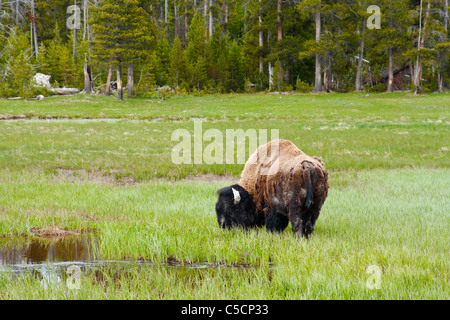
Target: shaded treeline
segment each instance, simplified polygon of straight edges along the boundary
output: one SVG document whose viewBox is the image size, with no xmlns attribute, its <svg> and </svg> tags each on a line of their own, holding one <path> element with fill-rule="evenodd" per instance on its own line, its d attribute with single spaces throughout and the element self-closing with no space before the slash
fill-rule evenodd
<svg viewBox="0 0 450 320">
<path fill-rule="evenodd" d="M 111 93 L 110 80 L 115 81 L 119 99 L 123 98 L 122 83 L 126 84 L 128 96 L 153 94 L 155 88 L 167 86 L 176 92 L 191 93 L 274 91 L 349 91 L 353 90 L 382 91 L 404 90 L 427 91 L 443 91 L 449 84 L 448 0 L 378 0 L 374 1 L 268 0 L 126 0 L 122 1 L 102 0 L 0 0 L 0 96 L 18 95 L 27 96 L 35 94 L 30 78 L 37 72 L 51 75 L 51 85 L 74 87 L 90 92 L 99 90 L 107 94 Z"/>
</svg>

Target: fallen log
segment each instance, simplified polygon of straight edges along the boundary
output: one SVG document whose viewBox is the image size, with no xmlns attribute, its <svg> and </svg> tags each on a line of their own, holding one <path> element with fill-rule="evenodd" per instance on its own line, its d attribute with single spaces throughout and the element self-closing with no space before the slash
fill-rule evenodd
<svg viewBox="0 0 450 320">
<path fill-rule="evenodd" d="M 68 95 L 75 94 L 80 92 L 80 90 L 76 88 L 54 88 L 49 90 L 59 95 Z"/>
</svg>

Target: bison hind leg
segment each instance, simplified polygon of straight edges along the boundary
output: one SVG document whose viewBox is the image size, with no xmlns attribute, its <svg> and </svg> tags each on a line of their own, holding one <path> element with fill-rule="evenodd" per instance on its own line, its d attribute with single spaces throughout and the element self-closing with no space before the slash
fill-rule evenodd
<svg viewBox="0 0 450 320">
<path fill-rule="evenodd" d="M 296 237 L 299 237 L 303 235 L 302 225 L 302 221 L 300 217 L 298 216 L 291 215 L 291 217 L 290 221 L 292 226 L 292 230 Z"/>
<path fill-rule="evenodd" d="M 282 232 L 287 226 L 289 222 L 289 221 L 288 217 L 273 210 L 269 210 L 265 217 L 266 227 L 267 231 L 274 232 L 272 231 Z"/>
<path fill-rule="evenodd" d="M 311 235 L 314 229 L 314 227 L 312 223 L 310 222 L 312 221 L 307 221 L 305 225 L 304 230 L 303 232 L 306 238 L 309 238 Z"/>
<path fill-rule="evenodd" d="M 312 214 L 311 210 L 303 208 L 299 209 L 291 209 L 289 216 L 290 221 L 292 226 L 292 230 L 296 237 L 300 237 L 304 236 L 308 239 L 314 229 L 314 223 L 312 220 Z"/>
</svg>

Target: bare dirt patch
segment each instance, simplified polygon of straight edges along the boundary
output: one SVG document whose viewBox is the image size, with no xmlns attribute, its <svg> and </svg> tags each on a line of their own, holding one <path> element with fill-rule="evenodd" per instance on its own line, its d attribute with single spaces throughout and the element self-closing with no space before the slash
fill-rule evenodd
<svg viewBox="0 0 450 320">
<path fill-rule="evenodd" d="M 57 173 L 51 177 L 56 180 L 61 180 L 71 182 L 88 182 L 109 185 L 132 185 L 137 184 L 133 177 L 127 176 L 120 176 L 120 170 L 112 170 L 108 173 L 92 171 L 87 171 L 83 169 L 56 168 Z"/>
<path fill-rule="evenodd" d="M 5 114 L 0 114 L 0 120 L 27 120 L 34 119 L 51 120 L 72 119 L 78 119 L 82 120 L 91 119 L 98 119 L 100 120 L 104 118 L 85 117 L 71 116 L 62 116 L 42 115 L 29 115 L 19 114 L 15 115 Z"/>
<path fill-rule="evenodd" d="M 53 179 L 57 181 L 74 182 L 72 183 L 86 182 L 107 185 L 117 185 L 121 186 L 138 185 L 145 183 L 144 181 L 140 182 L 136 181 L 134 177 L 123 175 L 122 170 L 110 170 L 109 172 L 89 171 L 82 169 L 59 168 L 59 167 L 55 169 L 57 173 L 52 176 Z M 184 178 L 174 180 L 169 177 L 164 177 L 154 180 L 146 181 L 147 183 L 158 182 L 205 182 L 214 183 L 218 182 L 220 183 L 224 182 L 230 183 L 237 182 L 239 179 L 231 175 L 218 175 L 210 173 L 205 174 L 188 176 Z"/>
<path fill-rule="evenodd" d="M 47 238 L 61 237 L 76 236 L 81 234 L 79 233 L 74 231 L 70 231 L 62 229 L 61 229 L 57 226 L 49 226 L 51 227 L 36 228 L 32 228 L 30 231 L 33 236 Z"/>
<path fill-rule="evenodd" d="M 195 182 L 209 182 L 213 183 L 218 182 L 237 182 L 239 179 L 231 175 L 217 175 L 209 173 L 205 174 L 193 176 L 189 176 L 183 179 L 179 180 L 180 181 Z"/>
</svg>

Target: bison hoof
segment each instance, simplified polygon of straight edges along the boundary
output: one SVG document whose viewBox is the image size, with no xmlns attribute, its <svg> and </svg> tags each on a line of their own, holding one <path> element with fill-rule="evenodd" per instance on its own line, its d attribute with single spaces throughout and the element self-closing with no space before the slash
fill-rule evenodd
<svg viewBox="0 0 450 320">
<path fill-rule="evenodd" d="M 306 238 L 309 238 L 310 237 L 312 233 L 314 228 L 313 227 L 313 226 L 310 221 L 308 221 L 305 226 L 305 233 L 304 231 Z"/>
</svg>

